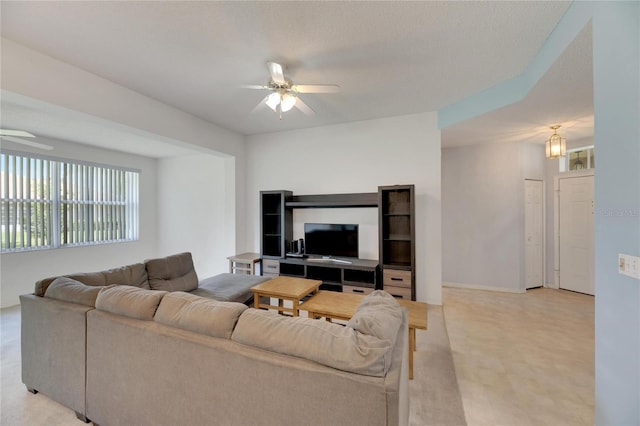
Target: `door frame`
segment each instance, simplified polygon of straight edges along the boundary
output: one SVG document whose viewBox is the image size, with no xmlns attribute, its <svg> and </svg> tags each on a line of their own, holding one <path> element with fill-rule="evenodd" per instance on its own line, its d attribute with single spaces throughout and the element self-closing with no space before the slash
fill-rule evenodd
<svg viewBox="0 0 640 426">
<path fill-rule="evenodd" d="M 541 179 L 525 178 L 523 185 L 524 196 L 526 196 L 526 181 L 534 181 L 542 183 L 541 202 L 542 202 L 541 209 L 541 234 L 542 256 L 541 260 L 542 264 L 542 281 L 541 286 L 546 287 L 546 237 L 546 184 L 545 180 Z M 525 273 L 524 289 L 526 292 L 526 264 L 527 260 L 526 255 L 526 209 L 525 212 L 524 241 L 525 245 L 524 249 Z M 525 210 L 526 208 L 526 198 L 525 199 Z"/>
<path fill-rule="evenodd" d="M 550 287 L 552 288 L 559 289 L 560 277 L 560 255 L 559 251 L 560 241 L 560 229 L 559 225 L 560 213 L 560 201 L 559 197 L 560 187 L 560 179 L 568 179 L 593 176 L 595 185 L 595 178 L 594 169 L 587 169 L 589 170 L 584 170 L 564 172 L 561 174 L 554 176 L 554 198 L 553 196 L 554 209 L 554 280 Z"/>
</svg>

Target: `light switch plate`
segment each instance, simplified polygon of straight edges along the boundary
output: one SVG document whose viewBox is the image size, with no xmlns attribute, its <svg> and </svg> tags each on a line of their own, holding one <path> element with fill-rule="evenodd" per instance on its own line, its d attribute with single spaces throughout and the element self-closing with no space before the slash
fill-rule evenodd
<svg viewBox="0 0 640 426">
<path fill-rule="evenodd" d="M 640 257 L 626 254 L 618 254 L 618 269 L 619 273 L 636 279 L 640 280 Z"/>
</svg>

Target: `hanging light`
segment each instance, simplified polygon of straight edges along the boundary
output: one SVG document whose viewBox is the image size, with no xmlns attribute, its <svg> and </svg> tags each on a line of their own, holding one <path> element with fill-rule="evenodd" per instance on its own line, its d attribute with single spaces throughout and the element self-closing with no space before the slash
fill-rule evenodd
<svg viewBox="0 0 640 426">
<path fill-rule="evenodd" d="M 580 170 L 584 169 L 584 164 L 582 160 L 580 160 L 580 155 L 582 151 L 578 151 L 576 152 L 576 156 L 577 156 L 575 161 L 573 164 L 573 168 L 576 170 Z"/>
<path fill-rule="evenodd" d="M 274 92 L 267 97 L 266 103 L 273 111 L 277 111 L 277 106 L 280 104 L 281 100 L 280 93 L 276 92 Z"/>
<path fill-rule="evenodd" d="M 296 97 L 288 93 L 286 93 L 282 95 L 281 100 L 281 108 L 282 112 L 286 112 L 288 111 L 295 105 L 296 101 Z"/>
<path fill-rule="evenodd" d="M 557 133 L 557 129 L 561 127 L 560 125 L 555 125 L 550 127 L 554 132 L 551 136 L 546 142 L 546 159 L 554 159 L 566 156 L 566 139 L 561 137 Z"/>
<path fill-rule="evenodd" d="M 284 91 L 279 91 L 273 93 L 268 96 L 265 102 L 274 112 L 278 112 L 278 106 L 280 106 L 280 113 L 289 111 L 296 103 L 296 97 L 293 95 Z"/>
</svg>

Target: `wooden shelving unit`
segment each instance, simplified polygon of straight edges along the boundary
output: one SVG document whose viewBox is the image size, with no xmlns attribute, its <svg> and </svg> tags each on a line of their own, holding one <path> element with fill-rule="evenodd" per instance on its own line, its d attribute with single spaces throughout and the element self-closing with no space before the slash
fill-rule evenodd
<svg viewBox="0 0 640 426">
<path fill-rule="evenodd" d="M 353 193 L 349 194 L 332 194 L 304 195 L 292 196 L 290 201 L 286 203 L 286 208 L 338 208 L 361 207 L 378 207 L 378 200 L 377 193 Z"/>
<path fill-rule="evenodd" d="M 260 195 L 261 205 L 261 258 L 274 259 L 285 257 L 286 248 L 292 239 L 293 231 L 293 217 L 291 209 L 287 209 L 285 205 L 287 201 L 292 195 L 292 191 L 261 191 Z"/>
<path fill-rule="evenodd" d="M 261 191 L 261 251 L 263 275 L 275 276 L 284 275 L 303 277 L 322 280 L 325 286 L 337 290 L 361 293 L 368 292 L 381 287 L 396 297 L 415 301 L 415 212 L 414 185 L 379 186 L 377 193 L 299 195 L 294 196 L 291 191 Z M 286 258 L 285 254 L 293 234 L 293 208 L 352 208 L 354 207 L 371 207 L 378 208 L 379 216 L 379 251 L 380 261 L 359 259 L 350 266 L 314 263 L 304 259 Z"/>
<path fill-rule="evenodd" d="M 396 297 L 415 300 L 415 212 L 414 185 L 379 186 L 378 196 L 379 200 L 379 252 L 381 259 L 381 266 L 383 278 L 383 288 Z"/>
</svg>

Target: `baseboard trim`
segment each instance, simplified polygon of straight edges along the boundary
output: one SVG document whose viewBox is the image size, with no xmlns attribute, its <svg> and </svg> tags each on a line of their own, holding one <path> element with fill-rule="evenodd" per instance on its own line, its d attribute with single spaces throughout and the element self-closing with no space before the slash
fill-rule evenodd
<svg viewBox="0 0 640 426">
<path fill-rule="evenodd" d="M 498 287 L 487 286 L 471 284 L 459 283 L 447 282 L 443 282 L 443 287 L 459 288 L 476 290 L 480 290 L 500 292 L 521 294 L 526 292 L 526 290 L 520 289 L 513 289 Z"/>
</svg>

